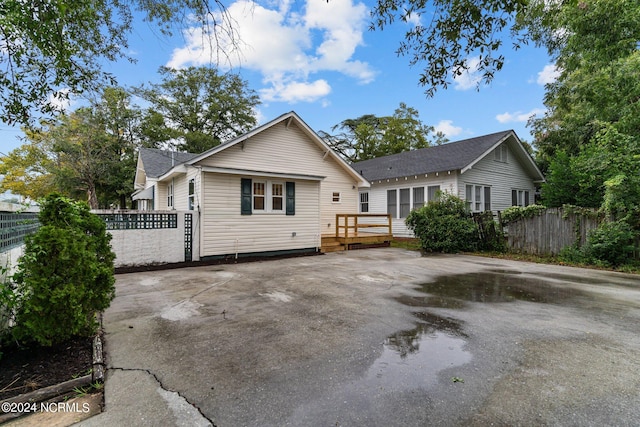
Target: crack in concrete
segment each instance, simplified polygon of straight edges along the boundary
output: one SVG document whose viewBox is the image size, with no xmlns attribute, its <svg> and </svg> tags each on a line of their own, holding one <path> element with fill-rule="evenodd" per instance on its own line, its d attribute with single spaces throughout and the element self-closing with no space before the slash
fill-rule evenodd
<svg viewBox="0 0 640 427">
<path fill-rule="evenodd" d="M 165 391 L 170 393 L 174 393 L 194 408 L 195 408 L 202 418 L 209 422 L 212 427 L 216 427 L 215 423 L 202 412 L 200 408 L 191 402 L 184 396 L 180 393 L 176 391 L 170 389 L 165 386 L 156 374 L 149 369 L 139 368 L 108 367 L 106 368 L 116 371 L 121 371 L 125 372 L 129 371 L 136 372 L 143 372 L 154 378 L 157 383 L 158 383 L 160 388 Z"/>
</svg>

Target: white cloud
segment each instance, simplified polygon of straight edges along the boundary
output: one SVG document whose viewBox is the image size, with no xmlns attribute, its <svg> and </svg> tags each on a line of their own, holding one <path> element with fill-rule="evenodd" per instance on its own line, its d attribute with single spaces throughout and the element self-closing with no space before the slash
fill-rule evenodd
<svg viewBox="0 0 640 427">
<path fill-rule="evenodd" d="M 544 85 L 549 84 L 555 82 L 560 75 L 560 71 L 554 64 L 549 64 L 544 67 L 542 71 L 538 72 L 537 77 L 536 83 L 540 85 Z"/>
<path fill-rule="evenodd" d="M 478 68 L 480 61 L 478 57 L 466 58 L 468 69 L 464 71 L 459 75 L 453 75 L 453 79 L 455 84 L 453 89 L 460 90 L 465 90 L 474 89 L 482 79 L 482 75 L 478 70 Z"/>
<path fill-rule="evenodd" d="M 448 138 L 457 136 L 462 133 L 463 129 L 460 127 L 454 126 L 452 120 L 442 120 L 434 126 L 435 132 L 441 132 Z"/>
<path fill-rule="evenodd" d="M 70 97 L 70 90 L 67 88 L 61 90 L 57 93 L 52 93 L 48 95 L 47 99 L 46 104 L 52 106 L 53 110 L 61 112 L 66 112 L 70 107 L 72 103 L 72 99 Z"/>
<path fill-rule="evenodd" d="M 301 82 L 293 82 L 285 83 L 277 81 L 273 83 L 272 87 L 259 90 L 263 100 L 268 101 L 275 101 L 292 103 L 303 102 L 313 102 L 326 96 L 331 92 L 331 87 L 325 80 L 321 79 L 311 83 Z"/>
<path fill-rule="evenodd" d="M 407 18 L 406 22 L 414 26 L 418 26 L 422 25 L 422 23 L 421 16 L 417 13 L 411 13 Z"/>
<path fill-rule="evenodd" d="M 505 124 L 506 123 L 522 122 L 526 122 L 534 115 L 540 115 L 545 113 L 545 109 L 537 108 L 525 113 L 519 111 L 511 113 L 507 112 L 500 114 L 496 115 L 496 120 L 501 123 Z"/>
<path fill-rule="evenodd" d="M 341 73 L 354 78 L 360 83 L 364 84 L 372 82 L 376 74 L 367 63 L 353 59 L 357 47 L 363 45 L 363 35 L 367 21 L 367 11 L 364 4 L 348 0 L 326 2 L 314 0 L 307 0 L 306 7 L 299 11 L 291 11 L 291 5 L 300 3 L 283 0 L 271 6 L 266 6 L 246 0 L 238 0 L 226 9 L 232 18 L 237 40 L 241 41 L 236 52 L 225 58 L 230 67 L 242 67 L 262 73 L 264 83 L 270 86 L 260 90 L 266 100 L 285 100 L 313 102 L 330 93 L 331 88 L 325 79 L 308 80 L 311 74 L 328 71 Z M 167 65 L 174 68 L 207 64 L 214 58 L 218 47 L 229 52 L 230 40 L 224 33 L 217 32 L 217 41 L 198 28 L 192 28 L 184 34 L 186 45 L 174 51 Z"/>
</svg>

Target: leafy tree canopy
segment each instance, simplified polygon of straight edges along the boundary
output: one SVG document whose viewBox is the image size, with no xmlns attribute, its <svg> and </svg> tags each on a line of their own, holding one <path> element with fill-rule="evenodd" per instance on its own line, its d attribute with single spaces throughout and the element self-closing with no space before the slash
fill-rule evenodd
<svg viewBox="0 0 640 427">
<path fill-rule="evenodd" d="M 170 35 L 174 29 L 196 22 L 214 34 L 218 31 L 225 32 L 234 44 L 235 38 L 232 23 L 222 2 L 218 0 L 135 0 L 128 1 L 74 0 L 39 1 L 5 0 L 0 3 L 0 102 L 0 120 L 9 124 L 18 123 L 25 125 L 33 123 L 33 118 L 43 114 L 49 117 L 56 111 L 49 98 L 66 98 L 69 93 L 89 93 L 107 84 L 111 85 L 115 83 L 114 77 L 101 68 L 103 61 L 113 61 L 124 58 L 133 61 L 128 55 L 128 36 L 132 29 L 133 15 L 138 12 L 143 14 L 146 21 L 156 24 L 162 34 Z"/>
<path fill-rule="evenodd" d="M 426 147 L 435 144 L 440 144 L 448 141 L 442 133 L 436 133 L 433 127 L 426 125 L 420 120 L 418 110 L 401 103 L 392 116 L 378 117 L 374 115 L 364 115 L 355 119 L 346 119 L 332 128 L 333 132 L 340 130 L 338 134 L 332 135 L 325 132 L 320 132 L 320 136 L 342 156 L 349 161 L 355 162 Z"/>
<path fill-rule="evenodd" d="M 251 130 L 257 123 L 254 109 L 260 102 L 254 91 L 248 88 L 247 83 L 235 74 L 220 74 L 216 69 L 207 67 L 191 67 L 179 70 L 161 67 L 162 83 L 152 84 L 148 88 L 140 87 L 135 91 L 152 104 L 144 120 L 147 125 L 148 136 L 154 135 L 166 141 L 173 139 L 177 140 L 176 146 L 179 150 L 195 153 L 201 153 L 229 139 Z"/>
<path fill-rule="evenodd" d="M 0 159 L 0 173 L 5 175 L 0 187 L 36 200 L 54 191 L 70 197 L 87 200 L 92 208 L 105 207 L 118 203 L 125 208 L 135 168 L 135 155 L 138 145 L 137 141 L 139 110 L 130 105 L 130 95 L 120 88 L 106 88 L 101 99 L 92 103 L 91 107 L 83 107 L 54 121 L 43 122 L 38 130 L 27 130 L 24 144 Z"/>
<path fill-rule="evenodd" d="M 640 97 L 640 52 L 638 48 L 640 40 L 640 3 L 633 0 L 596 0 L 592 1 L 546 2 L 534 2 L 526 21 L 535 40 L 547 47 L 561 73 L 557 81 L 547 87 L 545 101 L 548 111 L 545 116 L 532 122 L 536 137 L 536 143 L 543 168 L 554 158 L 559 149 L 571 156 L 578 154 L 582 145 L 588 143 L 600 129 L 602 123 L 609 123 L 623 134 L 640 136 L 640 106 L 637 101 Z"/>
<path fill-rule="evenodd" d="M 517 47 L 526 41 L 526 35 L 522 34 L 523 27 L 519 26 L 517 18 L 525 13 L 529 0 L 460 0 L 452 1 L 436 0 L 429 2 L 422 0 L 377 0 L 373 8 L 371 28 L 383 30 L 397 21 L 406 22 L 415 22 L 415 18 L 420 18 L 420 23 L 411 26 L 400 43 L 397 54 L 410 57 L 410 64 L 424 66 L 419 83 L 426 88 L 425 93 L 432 97 L 439 86 L 446 89 L 454 77 L 470 69 L 470 59 L 475 56 L 478 65 L 476 69 L 482 76 L 481 83 L 489 83 L 493 78 L 494 74 L 502 68 L 506 58 L 499 52 L 511 34 L 511 41 Z"/>
</svg>

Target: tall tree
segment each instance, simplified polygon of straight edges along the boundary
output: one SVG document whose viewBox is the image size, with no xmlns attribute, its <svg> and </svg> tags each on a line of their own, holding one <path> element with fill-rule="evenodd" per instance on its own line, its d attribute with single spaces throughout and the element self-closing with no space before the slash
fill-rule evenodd
<svg viewBox="0 0 640 427">
<path fill-rule="evenodd" d="M 86 93 L 114 83 L 114 77 L 102 69 L 102 62 L 123 59 L 133 60 L 128 54 L 128 37 L 132 27 L 134 13 L 141 12 L 147 21 L 156 24 L 162 34 L 169 35 L 176 29 L 197 24 L 205 28 L 205 34 L 224 34 L 231 42 L 231 50 L 238 41 L 231 21 L 222 0 L 135 0 L 127 1 L 105 0 L 91 0 L 79 1 L 71 0 L 41 1 L 5 0 L 0 3 L 0 65 L 3 69 L 0 73 L 0 120 L 9 123 L 33 124 L 33 118 L 41 114 L 50 115 L 57 112 L 49 98 L 65 98 L 70 93 Z"/>
<path fill-rule="evenodd" d="M 60 122 L 57 126 L 50 128 L 48 135 L 59 158 L 59 166 L 53 172 L 59 187 L 78 198 L 84 193 L 91 209 L 96 209 L 100 207 L 99 194 L 108 180 L 110 175 L 117 166 L 119 158 L 117 154 L 118 149 L 116 139 L 105 131 L 94 111 L 89 108 L 81 108 L 68 115 L 61 116 Z"/>
<path fill-rule="evenodd" d="M 637 195 L 636 180 L 640 164 L 638 148 L 640 144 L 640 82 L 637 77 L 640 73 L 640 25 L 640 3 L 630 0 L 594 0 L 590 1 L 550 2 L 536 3 L 527 19 L 535 40 L 548 48 L 561 72 L 557 81 L 547 87 L 545 102 L 548 110 L 545 116 L 532 122 L 535 132 L 539 159 L 543 168 L 548 168 L 550 172 L 542 193 L 544 203 L 554 206 L 567 203 L 593 207 L 604 206 L 623 181 L 629 195 Z M 624 201 L 631 212 L 637 204 L 632 198 L 617 198 Z"/>
<path fill-rule="evenodd" d="M 152 104 L 147 114 L 147 122 L 156 124 L 155 130 L 177 140 L 176 146 L 179 150 L 197 153 L 202 152 L 253 128 L 257 123 L 254 109 L 259 103 L 259 99 L 253 90 L 249 89 L 246 82 L 235 74 L 220 74 L 216 69 L 208 67 L 191 67 L 179 70 L 161 67 L 159 71 L 162 77 L 162 83 L 151 84 L 149 88 L 139 87 L 137 93 Z M 164 118 L 164 124 L 159 123 L 160 115 Z"/>
<path fill-rule="evenodd" d="M 89 107 L 83 107 L 69 114 L 60 116 L 57 121 L 44 122 L 39 130 L 27 130 L 24 144 L 0 159 L 0 171 L 6 175 L 0 187 L 36 199 L 54 191 L 78 199 L 86 199 L 92 208 L 105 207 L 115 204 L 126 207 L 132 178 L 135 171 L 135 154 L 139 145 L 137 136 L 139 117 L 139 111 L 129 105 L 130 95 L 120 88 L 106 88 L 101 99 L 97 100 Z"/>
<path fill-rule="evenodd" d="M 547 47 L 561 73 L 556 82 L 547 86 L 545 101 L 548 111 L 545 116 L 532 122 L 540 159 L 545 167 L 554 157 L 557 150 L 563 150 L 570 155 L 578 154 L 581 146 L 588 143 L 601 127 L 601 123 L 612 123 L 618 131 L 632 135 L 640 135 L 640 82 L 637 78 L 640 72 L 640 53 L 638 46 L 640 39 L 640 4 L 633 0 L 595 0 L 587 2 L 583 1 L 559 2 L 537 2 L 527 18 L 527 24 L 537 42 Z"/>
<path fill-rule="evenodd" d="M 50 171 L 57 166 L 57 157 L 53 150 L 50 142 L 41 130 L 35 130 L 25 129 L 25 139 L 26 143 L 0 158 L 0 175 L 4 176 L 0 184 L 0 188 L 4 191 L 9 190 L 13 193 L 35 200 L 43 197 L 57 189 L 54 178 Z"/>
<path fill-rule="evenodd" d="M 341 130 L 338 134 L 332 135 L 325 132 L 320 132 L 321 137 L 341 155 L 350 162 L 355 162 L 426 147 L 435 144 L 441 144 L 447 141 L 446 137 L 441 133 L 436 133 L 433 127 L 423 124 L 416 109 L 408 107 L 405 103 L 401 103 L 392 116 L 378 117 L 374 115 L 364 115 L 355 119 L 347 119 L 332 127 L 332 131 Z"/>
<path fill-rule="evenodd" d="M 113 142 L 109 145 L 113 148 L 111 155 L 113 160 L 110 165 L 109 174 L 103 177 L 103 193 L 112 199 L 116 195 L 119 199 L 119 205 L 122 209 L 127 207 L 131 189 L 130 185 L 135 173 L 137 151 L 141 144 L 141 111 L 138 107 L 131 104 L 131 96 L 125 89 L 118 87 L 105 88 L 101 99 L 93 103 L 93 108 L 97 124 L 101 132 L 105 132 Z M 103 200 L 103 205 L 115 203 L 115 200 Z"/>
</svg>

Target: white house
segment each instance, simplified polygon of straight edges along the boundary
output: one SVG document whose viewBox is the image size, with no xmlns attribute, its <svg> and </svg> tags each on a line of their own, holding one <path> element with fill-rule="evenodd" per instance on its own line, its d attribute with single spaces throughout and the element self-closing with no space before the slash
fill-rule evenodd
<svg viewBox="0 0 640 427">
<path fill-rule="evenodd" d="M 203 260 L 236 255 L 244 256 L 282 254 L 315 251 L 320 247 L 322 234 L 335 231 L 336 214 L 358 212 L 359 190 L 370 187 L 368 182 L 342 159 L 294 112 L 290 112 L 243 135 L 198 155 L 142 148 L 139 155 L 133 197 L 142 209 L 165 210 L 192 210 L 199 215 L 199 259 Z"/>
<path fill-rule="evenodd" d="M 513 205 L 525 206 L 533 203 L 536 185 L 544 181 L 543 175 L 513 130 L 509 130 L 478 137 L 355 163 L 352 167 L 368 180 L 372 187 L 360 190 L 359 213 L 388 213 L 393 217 L 393 236 L 412 237 L 404 222 L 411 209 L 420 207 L 434 198 L 438 190 L 449 192 L 465 200 L 471 211 L 476 212 L 488 210 L 501 211 Z"/>
</svg>

